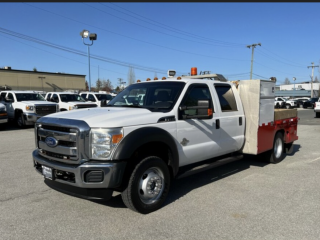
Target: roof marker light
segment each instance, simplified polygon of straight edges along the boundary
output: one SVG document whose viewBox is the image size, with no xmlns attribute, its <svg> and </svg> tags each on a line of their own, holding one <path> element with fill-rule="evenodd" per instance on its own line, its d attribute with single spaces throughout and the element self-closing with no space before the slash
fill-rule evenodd
<svg viewBox="0 0 320 240">
<path fill-rule="evenodd" d="M 147 77 L 146 81 L 150 81 L 152 79 L 148 78 Z"/>
<path fill-rule="evenodd" d="M 166 80 L 166 77 L 162 77 L 162 80 Z"/>
</svg>

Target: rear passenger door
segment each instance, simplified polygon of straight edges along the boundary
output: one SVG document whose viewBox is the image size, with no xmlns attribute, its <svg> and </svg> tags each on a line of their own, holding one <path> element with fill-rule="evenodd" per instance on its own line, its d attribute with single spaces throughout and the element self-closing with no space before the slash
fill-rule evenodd
<svg viewBox="0 0 320 240">
<path fill-rule="evenodd" d="M 238 93 L 236 94 L 233 92 L 238 91 L 234 86 L 228 84 L 218 83 L 214 83 L 214 88 L 219 102 L 218 107 L 220 111 L 219 125 L 220 125 L 220 141 L 223 153 L 225 154 L 239 150 L 242 146 L 244 142 L 244 132 L 245 120 L 240 98 Z"/>
</svg>

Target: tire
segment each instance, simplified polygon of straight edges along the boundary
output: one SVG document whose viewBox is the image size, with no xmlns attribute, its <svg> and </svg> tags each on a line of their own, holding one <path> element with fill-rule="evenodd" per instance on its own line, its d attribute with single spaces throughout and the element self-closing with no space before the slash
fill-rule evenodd
<svg viewBox="0 0 320 240">
<path fill-rule="evenodd" d="M 122 199 L 124 203 L 128 208 L 132 210 L 143 214 L 147 214 L 154 211 L 158 210 L 164 202 L 168 194 L 170 186 L 170 175 L 168 167 L 164 161 L 160 158 L 155 156 L 150 156 L 143 159 L 134 169 L 131 175 L 129 180 L 128 185 L 125 190 L 121 193 Z"/>
<path fill-rule="evenodd" d="M 315 115 L 316 118 L 319 118 L 320 116 L 320 112 L 316 112 Z"/>
<path fill-rule="evenodd" d="M 23 114 L 24 113 L 20 112 L 16 114 L 18 115 L 16 118 L 16 123 L 19 128 L 23 128 L 25 127 L 25 123 L 24 119 Z"/>
<path fill-rule="evenodd" d="M 290 109 L 292 107 L 288 104 L 287 103 L 285 107 L 287 108 L 285 109 Z"/>
<path fill-rule="evenodd" d="M 280 107 L 279 103 L 276 103 L 275 108 L 280 108 Z"/>
<path fill-rule="evenodd" d="M 303 108 L 303 104 L 299 104 L 299 108 Z"/>
<path fill-rule="evenodd" d="M 284 156 L 284 144 L 283 135 L 281 132 L 277 132 L 275 136 L 273 145 L 273 149 L 262 154 L 262 156 L 263 160 L 267 161 L 267 162 L 276 164 L 282 161 Z"/>
</svg>

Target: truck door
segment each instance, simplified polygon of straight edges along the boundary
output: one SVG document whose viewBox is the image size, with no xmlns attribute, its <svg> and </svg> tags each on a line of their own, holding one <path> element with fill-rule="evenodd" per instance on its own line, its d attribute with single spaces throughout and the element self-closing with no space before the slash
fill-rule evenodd
<svg viewBox="0 0 320 240">
<path fill-rule="evenodd" d="M 245 121 L 244 114 L 240 98 L 236 88 L 228 84 L 218 83 L 214 83 L 214 88 L 219 102 L 218 107 L 220 111 L 220 116 L 219 120 L 220 126 L 220 135 L 221 151 L 225 154 L 232 152 L 237 151 L 241 148 L 244 142 L 244 131 Z"/>
<path fill-rule="evenodd" d="M 208 159 L 220 155 L 221 151 L 220 142 L 220 131 L 222 130 L 216 128 L 216 120 L 219 116 L 216 110 L 216 105 L 213 101 L 212 95 L 207 84 L 191 84 L 188 88 L 179 106 L 195 106 L 192 102 L 196 102 L 199 100 L 204 100 L 208 99 L 213 112 L 212 118 L 208 119 L 183 119 L 182 114 L 189 114 L 191 113 L 178 111 L 177 132 L 178 149 L 180 157 L 180 166 L 182 166 L 195 162 Z M 183 111 L 194 111 L 193 109 Z"/>
<path fill-rule="evenodd" d="M 14 110 L 15 112 L 13 105 L 13 104 L 15 101 L 13 94 L 9 92 L 7 95 L 7 98 L 13 101 L 11 102 L 4 102 L 6 103 L 7 113 L 9 118 L 14 118 Z"/>
</svg>

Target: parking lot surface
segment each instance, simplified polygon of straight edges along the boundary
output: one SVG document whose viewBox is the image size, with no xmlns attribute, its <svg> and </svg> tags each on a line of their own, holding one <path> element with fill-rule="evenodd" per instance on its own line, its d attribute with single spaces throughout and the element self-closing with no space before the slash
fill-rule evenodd
<svg viewBox="0 0 320 240">
<path fill-rule="evenodd" d="M 287 155 L 283 161 L 277 164 L 269 164 L 259 161 L 258 157 L 253 158 L 246 156 L 243 160 L 231 163 L 174 181 L 165 205 L 157 211 L 147 215 L 136 213 L 126 208 L 117 192 L 109 202 L 100 202 L 90 201 L 70 196 L 51 189 L 43 183 L 43 177 L 34 170 L 31 155 L 35 145 L 33 128 L 17 129 L 12 123 L 0 131 L 0 153 L 1 157 L 0 180 L 0 217 L 0 239 L 166 239 L 260 239 L 300 239 L 319 239 L 320 206 L 319 202 L 320 196 L 319 186 L 320 178 L 320 149 L 319 144 L 320 118 L 314 118 L 313 109 L 298 109 L 299 124 L 298 129 L 299 140 L 295 141 L 293 154 Z"/>
</svg>

